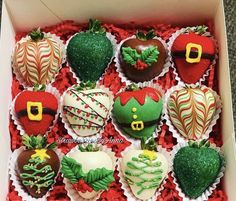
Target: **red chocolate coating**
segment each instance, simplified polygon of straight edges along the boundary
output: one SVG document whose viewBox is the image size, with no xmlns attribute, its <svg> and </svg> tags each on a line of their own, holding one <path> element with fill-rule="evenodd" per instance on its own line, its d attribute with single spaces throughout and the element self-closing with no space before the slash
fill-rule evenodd
<svg viewBox="0 0 236 201">
<path fill-rule="evenodd" d="M 28 164 L 31 157 L 36 152 L 33 150 L 25 150 L 18 156 L 17 161 L 17 172 L 19 176 L 23 173 L 32 174 L 33 174 L 33 171 L 31 170 L 24 170 L 23 167 L 27 164 Z M 52 169 L 55 173 L 55 177 L 54 178 L 56 177 L 60 167 L 60 161 L 57 154 L 52 150 L 47 150 L 46 154 L 50 156 L 50 158 L 46 158 L 46 162 L 38 165 L 38 169 L 40 169 L 47 165 L 50 165 Z M 41 193 L 36 193 L 37 188 L 35 187 L 31 188 L 30 186 L 26 186 L 22 184 L 25 188 L 25 189 L 32 197 L 39 198 L 44 196 L 48 191 L 51 187 L 52 186 L 50 186 L 46 188 L 41 188 Z M 47 174 L 43 173 L 45 174 L 37 174 L 40 176 L 44 176 Z"/>
<path fill-rule="evenodd" d="M 201 61 L 198 63 L 189 63 L 187 62 L 185 57 L 181 58 L 175 58 L 173 55 L 173 60 L 175 64 L 175 66 L 180 77 L 184 82 L 189 84 L 194 83 L 196 83 L 201 78 L 212 63 L 213 62 L 208 59 L 201 58 Z M 185 51 L 186 49 L 186 45 L 189 43 L 193 43 L 198 44 L 202 46 L 202 53 L 206 53 L 210 55 L 215 55 L 216 47 L 215 48 L 215 43 L 211 38 L 199 35 L 194 33 L 189 33 L 191 34 L 182 34 L 177 37 L 174 42 L 171 50 L 172 54 L 177 51 Z"/>
<path fill-rule="evenodd" d="M 48 108 L 52 110 L 57 111 L 58 107 L 58 103 L 56 97 L 52 94 L 47 92 L 39 91 L 23 91 L 17 98 L 15 102 L 15 110 L 16 114 L 23 110 L 27 110 L 27 103 L 28 101 L 35 102 L 42 102 L 43 109 L 44 108 Z M 54 116 L 49 114 L 43 114 L 43 117 L 41 121 L 33 121 L 29 119 L 27 115 L 25 116 L 18 117 L 23 127 L 23 128 L 28 135 L 32 135 L 45 134 L 45 133 L 51 125 L 55 117 L 55 114 Z"/>
<path fill-rule="evenodd" d="M 122 105 L 126 105 L 128 101 L 132 98 L 134 98 L 138 101 L 140 105 L 144 105 L 146 97 L 148 96 L 153 100 L 156 102 L 158 102 L 161 96 L 161 93 L 155 89 L 150 87 L 146 87 L 144 88 L 139 90 L 133 91 L 125 91 L 118 94 L 117 95 L 115 99 L 118 97 L 120 97 L 120 101 Z"/>
<path fill-rule="evenodd" d="M 122 44 L 121 48 L 122 50 L 122 47 L 130 47 L 134 49 L 136 49 L 139 54 L 145 49 L 150 47 L 151 46 L 156 46 L 158 49 L 159 53 L 157 61 L 150 66 L 142 70 L 139 70 L 135 68 L 135 67 L 131 65 L 126 63 L 122 58 L 122 55 L 120 59 L 121 67 L 123 70 L 125 75 L 131 80 L 135 82 L 140 82 L 149 81 L 161 73 L 166 60 L 167 54 L 165 48 L 162 43 L 158 40 L 156 39 L 152 39 L 145 41 L 144 41 L 137 39 L 129 39 Z"/>
</svg>

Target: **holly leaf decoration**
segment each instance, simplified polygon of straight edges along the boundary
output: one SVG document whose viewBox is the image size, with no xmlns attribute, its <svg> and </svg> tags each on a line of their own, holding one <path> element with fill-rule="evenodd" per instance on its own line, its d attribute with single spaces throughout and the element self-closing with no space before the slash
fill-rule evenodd
<svg viewBox="0 0 236 201">
<path fill-rule="evenodd" d="M 136 50 L 137 49 L 134 49 L 130 47 L 122 47 L 122 55 L 123 59 L 126 63 L 131 65 L 135 65 L 137 60 L 141 57 L 140 56 Z"/>
<path fill-rule="evenodd" d="M 123 59 L 126 63 L 131 65 L 133 66 L 137 65 L 137 61 L 140 60 L 145 64 L 146 64 L 149 66 L 150 66 L 158 60 L 158 55 L 160 54 L 157 47 L 156 46 L 152 46 L 142 51 L 140 55 L 137 51 L 137 50 L 130 47 L 122 47 L 122 55 Z"/>
<path fill-rule="evenodd" d="M 97 169 L 89 171 L 84 178 L 85 182 L 89 185 L 93 187 L 94 191 L 104 190 L 108 189 L 108 185 L 115 180 L 113 174 L 113 170 L 108 170 L 105 168 L 97 168 Z"/>
<path fill-rule="evenodd" d="M 148 48 L 144 50 L 143 50 L 140 57 L 142 61 L 150 66 L 154 63 L 157 62 L 158 57 L 159 53 L 159 52 L 156 46 L 152 46 Z"/>
<path fill-rule="evenodd" d="M 64 177 L 68 179 L 73 184 L 77 182 L 77 181 L 85 176 L 85 174 L 82 170 L 81 164 L 80 164 L 75 160 L 66 156 L 64 156 L 61 163 L 62 167 L 61 166 L 61 171 Z"/>
</svg>

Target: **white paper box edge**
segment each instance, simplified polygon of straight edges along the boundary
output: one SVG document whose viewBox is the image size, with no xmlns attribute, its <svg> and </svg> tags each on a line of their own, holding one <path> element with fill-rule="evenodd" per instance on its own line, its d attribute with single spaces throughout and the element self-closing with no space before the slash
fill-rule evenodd
<svg viewBox="0 0 236 201">
<path fill-rule="evenodd" d="M 93 1 L 83 0 L 72 0 L 68 1 L 64 0 L 7 0 L 3 3 L 2 10 L 2 18 L 0 48 L 1 55 L 0 66 L 0 84 L 1 88 L 0 105 L 0 171 L 0 197 L 5 198 L 8 191 L 8 179 L 7 170 L 8 160 L 10 153 L 10 137 L 8 127 L 9 112 L 8 107 L 11 100 L 11 70 L 10 66 L 11 60 L 11 54 L 14 43 L 15 30 L 29 30 L 35 27 L 55 24 L 66 19 L 72 19 L 79 22 L 83 22 L 92 17 L 100 17 L 98 18 L 116 22 L 134 21 L 141 22 L 153 21 L 167 23 L 177 23 L 186 24 L 188 20 L 195 24 L 204 22 L 205 19 L 214 19 L 215 23 L 216 37 L 219 43 L 220 49 L 219 72 L 219 78 L 220 94 L 223 101 L 222 126 L 222 130 L 224 142 L 224 149 L 227 161 L 227 166 L 225 178 L 225 186 L 229 201 L 234 201 L 236 194 L 235 188 L 236 184 L 236 158 L 235 137 L 234 130 L 231 92 L 228 57 L 226 38 L 225 22 L 223 4 L 223 0 L 187 0 L 183 1 L 177 0 L 148 0 L 144 1 L 140 0 L 119 0 L 119 6 L 114 6 L 114 1 L 108 0 Z"/>
</svg>

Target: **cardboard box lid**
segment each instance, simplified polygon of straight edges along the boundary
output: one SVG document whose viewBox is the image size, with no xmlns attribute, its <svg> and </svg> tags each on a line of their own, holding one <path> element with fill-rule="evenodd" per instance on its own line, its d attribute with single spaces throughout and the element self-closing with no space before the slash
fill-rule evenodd
<svg viewBox="0 0 236 201">
<path fill-rule="evenodd" d="M 123 22 L 135 21 L 143 23 L 152 21 L 164 23 L 168 23 L 187 24 L 188 22 L 201 24 L 208 19 L 215 19 L 216 36 L 220 46 L 219 74 L 220 76 L 219 82 L 221 95 L 224 106 L 222 116 L 223 121 L 222 128 L 224 135 L 224 148 L 227 158 L 227 168 L 225 178 L 225 185 L 230 201 L 234 201 L 236 197 L 235 185 L 236 177 L 236 158 L 234 129 L 232 111 L 232 105 L 228 59 L 224 18 L 223 4 L 223 0 L 130 0 L 100 0 L 98 1 L 92 0 L 16 0 L 5 0 L 3 6 L 2 18 L 1 55 L 5 55 L 1 59 L 0 76 L 2 75 L 0 82 L 1 89 L 5 92 L 4 99 L 0 99 L 0 118 L 1 122 L 0 129 L 0 150 L 1 158 L 4 162 L 0 164 L 0 187 L 0 198 L 6 197 L 8 177 L 6 173 L 8 164 L 7 163 L 10 150 L 9 145 L 10 139 L 8 128 L 7 119 L 8 109 L 6 106 L 11 100 L 10 96 L 11 78 L 11 52 L 14 45 L 14 35 L 16 31 L 30 30 L 35 27 L 50 25 L 69 19 L 79 22 L 86 22 L 90 17 L 102 19 L 100 20 Z M 5 8 L 6 3 L 7 9 Z"/>
<path fill-rule="evenodd" d="M 136 21 L 140 23 L 153 21 L 162 23 L 183 24 L 191 23 L 192 24 L 196 23 L 200 24 L 211 18 L 214 16 L 220 4 L 220 0 L 160 0 L 162 1 L 154 0 L 118 0 L 114 1 L 110 0 L 68 0 L 6 0 L 8 10 L 10 14 L 14 27 L 17 31 L 28 30 L 39 26 L 52 25 L 61 21 L 70 19 L 81 22 L 86 22 L 90 18 L 98 18 L 107 22 L 125 22 Z"/>
</svg>

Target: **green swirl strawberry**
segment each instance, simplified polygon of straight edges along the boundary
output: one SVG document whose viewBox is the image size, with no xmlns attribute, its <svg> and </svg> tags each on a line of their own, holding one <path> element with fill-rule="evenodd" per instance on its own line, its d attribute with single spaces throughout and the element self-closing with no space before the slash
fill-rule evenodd
<svg viewBox="0 0 236 201">
<path fill-rule="evenodd" d="M 113 113 L 121 129 L 127 134 L 134 138 L 140 138 L 152 136 L 153 133 L 157 126 L 158 119 L 159 119 L 162 111 L 163 103 L 162 97 L 160 92 L 155 89 L 150 87 L 138 88 L 131 84 L 131 87 L 125 91 L 120 93 L 116 96 L 113 109 Z"/>
</svg>

